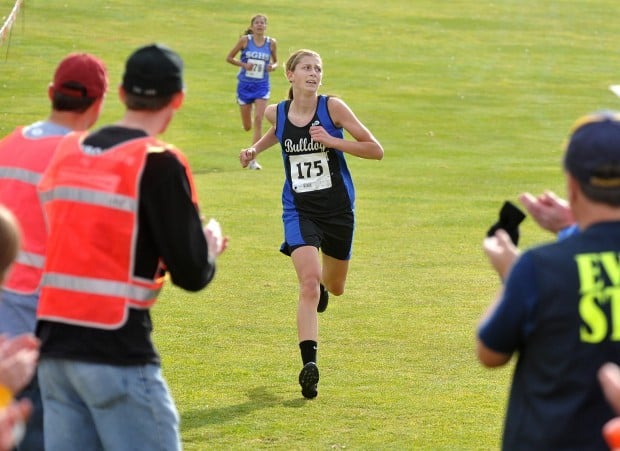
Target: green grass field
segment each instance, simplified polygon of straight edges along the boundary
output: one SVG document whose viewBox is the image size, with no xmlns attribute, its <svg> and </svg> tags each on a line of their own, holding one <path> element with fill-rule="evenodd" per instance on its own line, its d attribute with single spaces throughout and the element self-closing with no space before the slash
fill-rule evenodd
<svg viewBox="0 0 620 451">
<path fill-rule="evenodd" d="M 475 325 L 499 286 L 481 250 L 481 242 L 504 200 L 515 200 L 520 191 L 564 190 L 560 162 L 569 127 L 578 116 L 594 110 L 620 108 L 620 100 L 607 91 L 610 84 L 620 82 L 615 1 L 439 1 L 320 0 L 310 3 L 274 0 L 258 7 L 251 1 L 192 0 L 133 2 L 125 0 L 27 0 L 8 40 L 0 48 L 0 134 L 47 115 L 46 89 L 57 62 L 69 51 L 91 51 L 108 62 L 112 86 L 100 124 L 117 119 L 122 112 L 116 93 L 126 56 L 137 46 L 158 40 L 180 51 L 186 62 L 187 102 L 163 137 L 185 150 L 195 171 L 204 215 L 217 217 L 230 238 L 230 249 L 220 258 L 217 279 L 202 293 L 190 294 L 169 285 L 154 310 L 155 340 L 162 355 L 164 370 L 182 419 L 184 449 L 364 449 L 493 450 L 499 447 L 506 398 L 512 369 L 485 370 L 477 363 L 474 352 Z M 297 285 L 291 262 L 277 251 L 282 238 L 280 217 L 281 157 L 276 147 L 261 156 L 262 172 L 241 170 L 238 163 L 238 150 L 249 145 L 250 135 L 242 130 L 235 98 L 236 69 L 224 60 L 252 16 L 260 11 L 269 17 L 268 34 L 277 37 L 280 63 L 296 48 L 310 48 L 322 53 L 325 76 L 322 92 L 341 96 L 384 145 L 385 159 L 380 162 L 348 158 L 358 191 L 356 240 L 346 294 L 333 300 L 320 318 L 319 397 L 311 402 L 302 399 L 296 379 L 300 366 L 295 323 Z M 524 247 L 554 238 L 540 231 L 529 218 L 521 228 Z M 272 101 L 285 97 L 288 86 L 281 70 L 272 75 Z M 14 0 L 1 0 L 1 15 L 8 15 Z"/>
</svg>

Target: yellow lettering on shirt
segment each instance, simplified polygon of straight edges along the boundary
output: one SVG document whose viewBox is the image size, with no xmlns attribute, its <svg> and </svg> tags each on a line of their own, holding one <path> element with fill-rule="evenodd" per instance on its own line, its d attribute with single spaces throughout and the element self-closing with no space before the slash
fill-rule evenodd
<svg viewBox="0 0 620 451">
<path fill-rule="evenodd" d="M 579 314 L 582 321 L 580 329 L 580 339 L 587 343 L 599 343 L 606 339 L 614 341 L 620 341 L 620 266 L 619 255 L 614 252 L 579 254 L 575 256 L 579 276 L 580 290 Z"/>
</svg>

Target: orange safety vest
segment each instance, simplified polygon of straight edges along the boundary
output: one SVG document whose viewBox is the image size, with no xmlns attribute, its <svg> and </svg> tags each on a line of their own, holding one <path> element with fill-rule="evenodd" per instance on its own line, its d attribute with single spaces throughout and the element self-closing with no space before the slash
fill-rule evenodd
<svg viewBox="0 0 620 451">
<path fill-rule="evenodd" d="M 36 186 L 39 182 L 43 173 L 53 156 L 57 145 L 64 135 L 57 135 L 32 139 L 23 135 L 24 127 L 20 127 L 0 141 L 0 202 L 6 206 L 14 213 L 20 224 L 22 231 L 22 242 L 20 251 L 4 283 L 5 290 L 21 294 L 33 294 L 37 292 L 41 279 L 44 262 L 47 233 L 43 212 L 37 193 Z"/>
<path fill-rule="evenodd" d="M 151 137 L 132 140 L 95 155 L 84 153 L 81 144 L 87 133 L 72 133 L 60 142 L 56 154 L 38 187 L 49 226 L 48 249 L 36 318 L 102 329 L 117 329 L 125 323 L 129 308 L 148 309 L 154 304 L 164 282 L 162 262 L 151 280 L 133 275 L 137 235 L 140 181 L 148 153 L 172 151 L 185 167 L 192 192 L 192 199 L 197 206 L 197 199 L 191 174 L 185 158 L 180 151 Z"/>
</svg>

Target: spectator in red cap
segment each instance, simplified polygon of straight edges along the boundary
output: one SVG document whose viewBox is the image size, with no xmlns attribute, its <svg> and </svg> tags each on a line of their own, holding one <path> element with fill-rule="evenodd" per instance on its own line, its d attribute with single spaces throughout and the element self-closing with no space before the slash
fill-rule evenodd
<svg viewBox="0 0 620 451">
<path fill-rule="evenodd" d="M 116 123 L 88 132 L 73 134 L 62 140 L 38 187 L 49 227 L 48 246 L 38 311 L 37 335 L 41 340 L 39 373 L 45 409 L 46 449 L 67 451 L 98 450 L 177 450 L 181 448 L 178 414 L 160 368 L 160 358 L 151 338 L 152 328 L 150 310 L 163 286 L 167 271 L 174 284 L 186 290 L 199 291 L 214 278 L 216 257 L 226 248 L 227 243 L 216 220 L 203 226 L 192 176 L 187 160 L 180 150 L 157 137 L 165 131 L 184 100 L 183 61 L 177 53 L 163 45 L 153 44 L 136 49 L 127 60 L 119 94 L 126 111 Z"/>
<path fill-rule="evenodd" d="M 51 111 L 47 119 L 25 126 L 18 127 L 10 134 L 0 141 L 0 202 L 12 211 L 20 224 L 23 236 L 21 245 L 16 261 L 7 275 L 0 296 L 0 333 L 11 337 L 27 333 L 34 334 L 41 277 L 46 247 L 46 227 L 36 190 L 36 186 L 53 155 L 59 141 L 69 132 L 88 129 L 97 121 L 108 86 L 107 70 L 103 62 L 94 56 L 86 53 L 73 53 L 64 58 L 60 63 L 48 88 L 48 94 L 51 104 Z M 43 435 L 42 404 L 36 375 L 17 398 L 28 398 L 32 402 L 33 410 L 24 439 L 17 450 L 43 450 Z"/>
</svg>

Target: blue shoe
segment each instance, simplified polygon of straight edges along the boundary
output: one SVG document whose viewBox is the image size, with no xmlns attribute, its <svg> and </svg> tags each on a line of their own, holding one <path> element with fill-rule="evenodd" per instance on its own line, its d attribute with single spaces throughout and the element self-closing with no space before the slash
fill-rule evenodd
<svg viewBox="0 0 620 451">
<path fill-rule="evenodd" d="M 299 383 L 302 389 L 301 391 L 303 396 L 308 399 L 314 399 L 318 394 L 317 385 L 319 381 L 319 370 L 315 362 L 307 362 L 302 369 L 299 375 Z"/>
<path fill-rule="evenodd" d="M 317 312 L 321 313 L 325 311 L 328 305 L 329 297 L 329 293 L 321 283 L 320 286 L 320 295 L 319 302 L 317 308 Z"/>
</svg>

